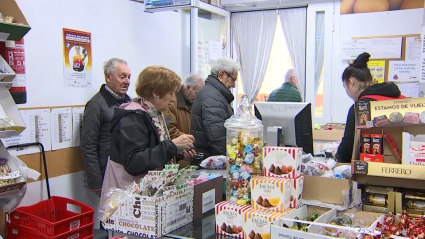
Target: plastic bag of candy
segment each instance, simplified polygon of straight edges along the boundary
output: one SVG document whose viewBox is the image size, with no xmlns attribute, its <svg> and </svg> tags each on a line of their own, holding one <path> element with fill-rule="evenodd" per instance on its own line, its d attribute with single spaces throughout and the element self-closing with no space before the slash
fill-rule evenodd
<svg viewBox="0 0 425 239">
<path fill-rule="evenodd" d="M 202 168 L 209 169 L 225 169 L 226 167 L 226 156 L 218 155 L 220 156 L 212 156 L 207 158 L 200 163 L 200 165 Z"/>
<path fill-rule="evenodd" d="M 301 173 L 304 175 L 314 176 L 329 177 L 335 177 L 334 173 L 332 169 L 336 165 L 336 161 L 334 159 L 324 160 L 320 160 L 316 158 L 314 158 L 314 159 L 301 164 Z"/>
<path fill-rule="evenodd" d="M 120 189 L 118 188 L 112 188 L 104 195 L 108 198 L 104 204 L 99 206 L 99 210 L 98 217 L 102 222 L 106 223 L 106 222 L 115 212 L 119 207 L 125 203 L 127 199 L 131 199 L 131 193 L 128 192 L 130 191 Z"/>
</svg>

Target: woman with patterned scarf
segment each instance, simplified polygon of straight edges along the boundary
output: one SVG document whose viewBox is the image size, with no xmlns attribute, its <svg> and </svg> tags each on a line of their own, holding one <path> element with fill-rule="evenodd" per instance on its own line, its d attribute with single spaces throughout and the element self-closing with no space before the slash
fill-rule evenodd
<svg viewBox="0 0 425 239">
<path fill-rule="evenodd" d="M 168 110 L 169 106 L 175 101 L 175 92 L 181 88 L 181 79 L 176 73 L 166 68 L 159 66 L 152 66 L 144 69 L 139 75 L 136 87 L 136 92 L 139 97 L 134 99 L 132 102 L 122 104 L 115 112 L 110 125 L 112 136 L 110 148 L 110 156 L 106 170 L 102 190 L 102 196 L 100 202 L 101 206 L 106 199 L 104 195 L 112 187 L 123 189 L 137 179 L 142 177 L 150 170 L 159 169 L 168 163 L 174 163 L 174 157 L 182 153 L 185 158 L 192 158 L 194 153 L 193 149 L 194 137 L 191 135 L 183 135 L 171 141 L 169 134 L 162 112 Z"/>
</svg>

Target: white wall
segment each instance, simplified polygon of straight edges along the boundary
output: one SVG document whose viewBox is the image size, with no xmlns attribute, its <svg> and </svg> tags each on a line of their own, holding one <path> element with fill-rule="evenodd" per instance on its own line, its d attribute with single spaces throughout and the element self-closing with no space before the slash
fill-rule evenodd
<svg viewBox="0 0 425 239">
<path fill-rule="evenodd" d="M 189 74 L 190 68 L 189 17 L 176 12 L 152 13 L 144 13 L 142 4 L 125 0 L 75 0 L 71 2 L 62 0 L 16 0 L 32 28 L 30 32 L 25 36 L 26 68 L 28 103 L 18 107 L 41 107 L 75 105 L 84 105 L 98 90 L 100 86 L 104 81 L 102 67 L 104 61 L 112 57 L 118 57 L 127 60 L 132 71 L 132 86 L 129 90 L 130 96 L 135 96 L 134 87 L 138 75 L 143 68 L 149 65 L 160 65 L 170 68 L 183 77 Z M 64 87 L 63 78 L 62 39 L 62 28 L 67 28 L 91 32 L 92 36 L 93 64 L 93 88 L 85 89 Z M 97 208 L 98 199 L 88 190 L 83 187 L 83 171 L 50 179 L 51 194 L 72 198 Z M 29 183 L 27 193 L 21 205 L 30 205 L 47 198 L 44 181 Z"/>
<path fill-rule="evenodd" d="M 127 60 L 132 71 L 132 86 L 129 90 L 130 96 L 135 96 L 134 85 L 138 75 L 143 68 L 149 65 L 162 65 L 171 69 L 180 75 L 188 75 L 190 70 L 189 25 L 189 18 L 177 12 L 149 13 L 143 13 L 143 4 L 126 0 L 110 0 L 106 1 L 98 0 L 76 0 L 71 2 L 62 0 L 17 0 L 18 4 L 32 28 L 25 38 L 28 103 L 19 107 L 35 107 L 73 105 L 83 105 L 96 92 L 104 81 L 102 67 L 103 62 L 112 57 L 118 57 Z M 91 32 L 92 36 L 93 73 L 92 88 L 86 89 L 64 87 L 63 79 L 62 38 L 62 28 L 67 28 Z"/>
<path fill-rule="evenodd" d="M 417 34 L 421 34 L 421 27 L 424 9 L 411 9 L 413 10 L 408 10 L 381 12 L 357 14 L 340 15 L 337 27 L 339 27 L 339 41 L 350 39 L 353 37 L 366 36 L 375 36 L 398 35 Z M 349 108 L 350 108 L 353 102 L 346 94 L 342 84 L 341 76 L 343 71 L 347 66 L 347 62 L 343 62 L 338 53 L 335 70 L 332 80 L 336 89 L 332 91 L 333 97 L 332 105 L 333 103 L 332 118 L 333 122 L 345 122 Z M 335 45 L 333 50 L 339 52 L 339 46 Z"/>
</svg>

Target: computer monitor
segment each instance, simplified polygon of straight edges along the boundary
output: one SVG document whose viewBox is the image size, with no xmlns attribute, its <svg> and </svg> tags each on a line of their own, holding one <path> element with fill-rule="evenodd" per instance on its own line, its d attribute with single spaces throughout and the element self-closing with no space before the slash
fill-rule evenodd
<svg viewBox="0 0 425 239">
<path fill-rule="evenodd" d="M 278 146 L 301 147 L 305 153 L 313 153 L 313 139 L 311 105 L 310 103 L 268 102 L 255 102 L 254 104 L 255 116 L 263 122 L 264 130 L 264 141 L 267 146 Z"/>
</svg>

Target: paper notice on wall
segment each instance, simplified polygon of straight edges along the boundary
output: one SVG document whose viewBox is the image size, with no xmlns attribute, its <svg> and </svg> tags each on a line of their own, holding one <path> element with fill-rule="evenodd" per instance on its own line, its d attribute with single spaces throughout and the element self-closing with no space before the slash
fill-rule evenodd
<svg viewBox="0 0 425 239">
<path fill-rule="evenodd" d="M 27 130 L 25 129 L 24 131 L 19 134 L 19 135 L 8 138 L 1 139 L 5 147 L 13 146 L 14 145 L 23 144 L 27 143 Z M 24 148 L 13 148 L 8 150 L 10 154 L 17 156 L 22 155 L 26 155 L 27 153 L 27 149 L 26 147 Z M 24 119 L 25 121 L 25 117 L 26 111 L 24 110 L 19 110 L 20 113 L 23 120 Z"/>
<path fill-rule="evenodd" d="M 372 60 L 368 62 L 368 68 L 369 68 L 372 75 L 372 77 L 374 81 L 374 83 L 383 83 L 385 79 L 385 69 L 386 63 L 385 65 L 385 60 Z"/>
<path fill-rule="evenodd" d="M 381 38 L 359 39 L 353 39 L 341 41 L 341 59 L 345 60 L 348 59 L 354 59 L 363 52 L 367 52 L 371 55 L 371 59 L 394 59 L 401 58 L 402 46 L 402 37 L 396 37 L 394 38 Z"/>
<path fill-rule="evenodd" d="M 425 82 L 425 24 L 422 28 L 421 39 L 422 39 L 421 50 L 421 60 L 420 65 L 421 63 L 420 80 L 423 82 Z"/>
<path fill-rule="evenodd" d="M 33 110 L 27 110 L 25 114 L 26 118 L 26 122 L 27 138 L 28 143 L 33 143 L 37 142 L 43 145 L 45 151 L 50 151 L 51 149 L 50 121 L 50 109 L 35 109 Z M 29 147 L 27 150 L 29 154 L 41 152 L 39 147 Z"/>
<path fill-rule="evenodd" d="M 420 67 L 418 63 L 417 62 L 397 61 L 390 61 L 389 64 L 388 77 L 388 81 L 403 82 L 418 82 L 419 80 L 420 71 Z"/>
<path fill-rule="evenodd" d="M 61 149 L 68 148 L 72 147 L 72 112 L 71 108 L 55 108 L 51 110 L 51 130 L 52 146 L 52 150 L 56 150 Z"/>
<path fill-rule="evenodd" d="M 421 47 L 422 45 L 420 37 L 406 37 L 405 59 L 406 61 L 419 62 L 421 58 Z"/>
<path fill-rule="evenodd" d="M 91 33 L 87 32 L 63 28 L 63 48 L 64 78 L 64 82 L 65 86 L 70 87 L 78 87 L 87 88 L 92 86 L 92 56 Z"/>
<path fill-rule="evenodd" d="M 401 84 L 397 84 L 397 85 L 401 92 L 403 96 L 415 98 L 419 97 L 419 83 L 399 83 Z"/>
<path fill-rule="evenodd" d="M 209 60 L 216 60 L 222 57 L 222 45 L 220 41 L 216 41 L 210 40 L 208 41 L 209 47 Z"/>
<path fill-rule="evenodd" d="M 84 107 L 79 107 L 75 108 L 72 108 L 72 131 L 73 147 L 77 147 L 80 146 L 81 134 L 81 129 L 84 111 Z"/>
</svg>

